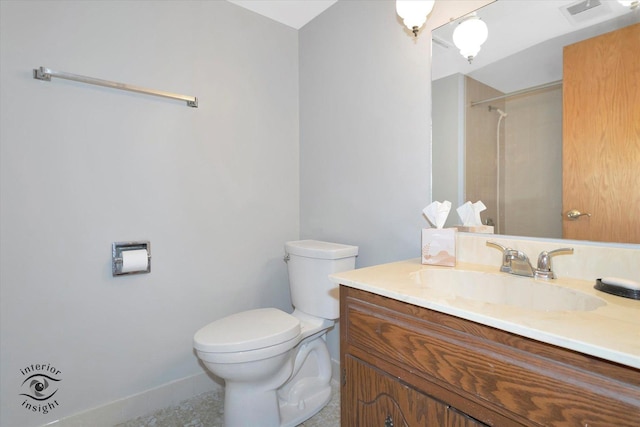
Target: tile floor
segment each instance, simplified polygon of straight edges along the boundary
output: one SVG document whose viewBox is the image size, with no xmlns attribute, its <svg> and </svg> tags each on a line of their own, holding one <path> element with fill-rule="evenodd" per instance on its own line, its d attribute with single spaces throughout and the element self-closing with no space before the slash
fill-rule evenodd
<svg viewBox="0 0 640 427">
<path fill-rule="evenodd" d="M 115 427 L 222 427 L 223 413 L 223 395 L 221 391 L 202 394 L 182 402 L 176 406 L 163 409 L 149 415 L 137 418 L 118 425 Z M 300 426 L 306 427 L 340 427 L 340 400 L 338 383 L 332 382 L 332 398 L 325 408 Z"/>
</svg>

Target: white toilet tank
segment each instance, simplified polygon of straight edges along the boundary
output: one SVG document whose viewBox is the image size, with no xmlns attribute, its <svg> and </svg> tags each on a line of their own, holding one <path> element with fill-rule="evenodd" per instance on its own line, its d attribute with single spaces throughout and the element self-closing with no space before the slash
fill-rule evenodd
<svg viewBox="0 0 640 427">
<path fill-rule="evenodd" d="M 290 290 L 293 306 L 303 312 L 321 318 L 333 320 L 339 318 L 339 287 L 327 278 L 331 274 L 355 269 L 355 258 L 358 252 L 358 247 L 348 245 L 311 240 L 285 242 L 285 251 L 287 255 Z"/>
</svg>

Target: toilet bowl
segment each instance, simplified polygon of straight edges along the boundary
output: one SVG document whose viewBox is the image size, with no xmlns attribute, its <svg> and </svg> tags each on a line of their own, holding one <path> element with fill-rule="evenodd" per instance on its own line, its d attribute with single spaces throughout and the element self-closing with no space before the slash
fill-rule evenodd
<svg viewBox="0 0 640 427">
<path fill-rule="evenodd" d="M 354 268 L 358 247 L 308 240 L 285 243 L 294 312 L 290 314 L 275 308 L 263 308 L 236 313 L 213 322 L 198 330 L 194 336 L 194 348 L 198 357 L 208 370 L 225 381 L 224 423 L 226 427 L 285 427 L 298 425 L 318 412 L 331 399 L 331 360 L 325 340 L 326 333 L 334 324 L 339 315 L 336 287 L 328 278 L 329 274 Z"/>
</svg>

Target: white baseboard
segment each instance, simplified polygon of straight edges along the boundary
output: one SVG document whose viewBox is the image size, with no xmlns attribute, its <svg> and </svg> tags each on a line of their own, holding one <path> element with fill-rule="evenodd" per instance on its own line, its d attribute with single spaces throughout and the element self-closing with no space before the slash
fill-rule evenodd
<svg viewBox="0 0 640 427">
<path fill-rule="evenodd" d="M 161 386 L 73 415 L 64 418 L 45 425 L 47 426 L 60 427 L 110 427 L 141 416 L 147 415 L 161 409 L 175 405 L 182 401 L 206 392 L 218 390 L 222 392 L 222 387 L 203 372 L 192 376 L 170 382 Z"/>
</svg>

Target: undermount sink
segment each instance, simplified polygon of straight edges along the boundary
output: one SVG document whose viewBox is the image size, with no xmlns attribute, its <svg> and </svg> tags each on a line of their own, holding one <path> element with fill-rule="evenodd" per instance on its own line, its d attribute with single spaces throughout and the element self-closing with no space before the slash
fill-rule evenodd
<svg viewBox="0 0 640 427">
<path fill-rule="evenodd" d="M 492 273 L 476 271 L 449 269 L 427 269 L 412 273 L 414 280 L 441 298 L 469 300 L 484 303 L 519 307 L 531 310 L 551 312 L 552 311 L 590 311 L 606 305 L 605 301 L 597 297 L 573 289 L 560 286 L 540 280 L 503 273 Z"/>
</svg>

